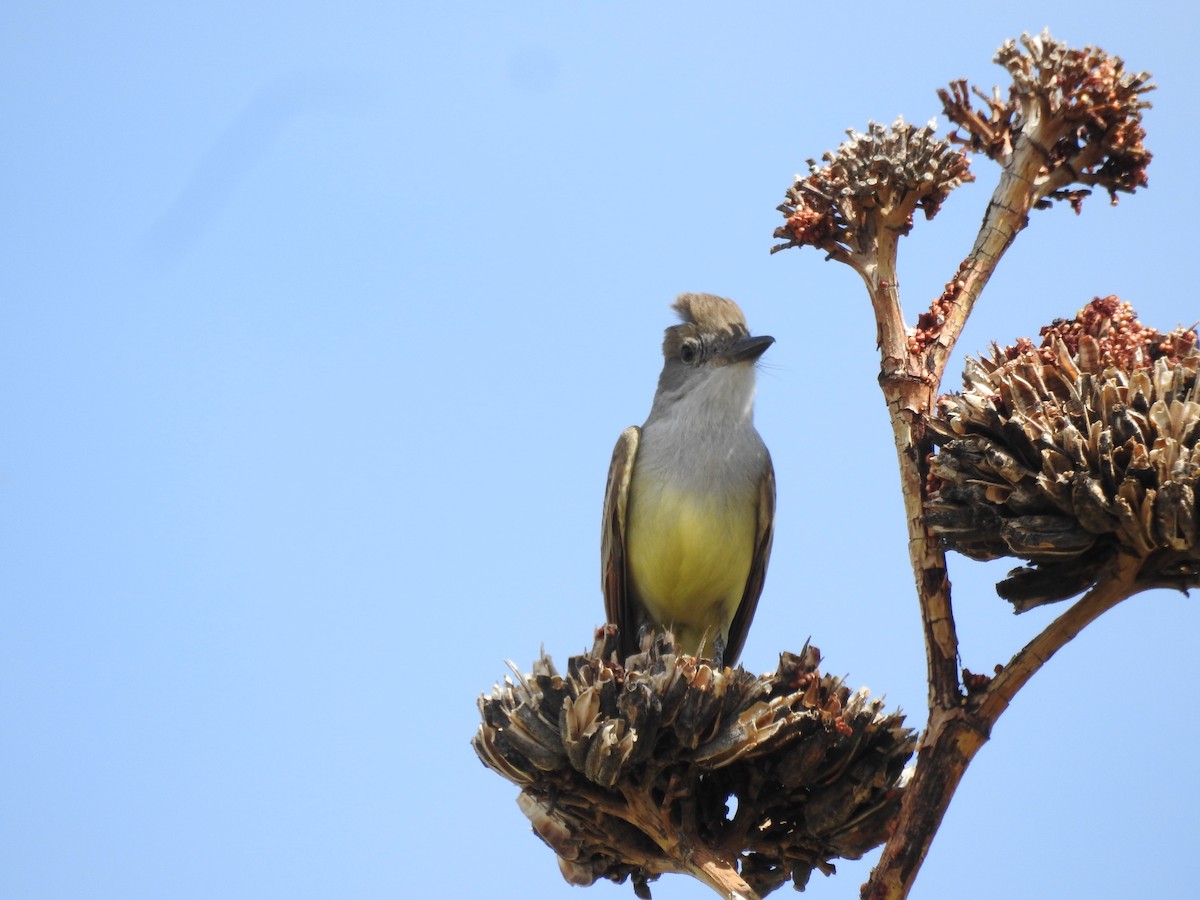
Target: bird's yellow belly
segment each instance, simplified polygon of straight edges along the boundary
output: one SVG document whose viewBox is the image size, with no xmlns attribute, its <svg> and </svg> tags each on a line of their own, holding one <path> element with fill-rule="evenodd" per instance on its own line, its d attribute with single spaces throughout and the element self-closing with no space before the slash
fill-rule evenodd
<svg viewBox="0 0 1200 900">
<path fill-rule="evenodd" d="M 710 654 L 717 635 L 725 636 L 743 596 L 751 564 L 756 528 L 756 509 L 749 503 L 736 504 L 720 498 L 686 496 L 667 490 L 650 492 L 654 496 L 642 496 L 635 480 L 626 539 L 628 572 L 634 594 L 641 601 L 652 625 L 673 630 L 684 652 Z"/>
</svg>

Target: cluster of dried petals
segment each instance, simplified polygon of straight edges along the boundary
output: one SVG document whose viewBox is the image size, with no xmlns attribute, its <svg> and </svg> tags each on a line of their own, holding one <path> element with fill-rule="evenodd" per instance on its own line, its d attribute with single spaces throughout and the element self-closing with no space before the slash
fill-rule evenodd
<svg viewBox="0 0 1200 900">
<path fill-rule="evenodd" d="M 920 313 L 915 326 L 908 335 L 908 349 L 910 353 L 921 354 L 942 335 L 943 327 L 966 285 L 965 277 L 972 260 L 966 259 L 960 265 L 954 277 L 945 284 L 942 294 L 935 298 L 928 311 Z"/>
<path fill-rule="evenodd" d="M 996 589 L 1019 611 L 1079 594 L 1099 581 L 1119 553 L 1139 559 L 1141 587 L 1194 585 L 1200 572 L 1200 520 L 1195 502 L 1200 470 L 1200 357 L 1195 330 L 1179 328 L 1166 333 L 1142 325 L 1129 305 L 1111 297 L 1094 299 L 1072 320 L 1059 320 L 1043 329 L 1040 347 L 1025 339 L 1003 350 L 994 346 L 990 358 L 968 360 L 963 393 L 941 397 L 938 416 L 928 421 L 939 450 L 931 461 L 926 523 L 951 548 L 975 559 L 1018 557 L 1031 564 L 1014 570 Z"/>
<path fill-rule="evenodd" d="M 677 654 L 669 635 L 648 638 L 644 651 L 618 665 L 616 629 L 609 625 L 599 633 L 591 655 L 572 657 L 563 676 L 543 654 L 529 675 L 510 680 L 479 701 L 483 721 L 472 744 L 482 762 L 523 789 L 518 802 L 538 834 L 558 855 L 561 872 L 570 883 L 586 885 L 604 877 L 620 883 L 631 878 L 638 897 L 649 897 L 648 883 L 664 872 L 687 871 L 678 854 L 703 846 L 731 864 L 760 897 L 789 881 L 803 886 L 814 868 L 831 874 L 835 858 L 857 858 L 882 841 L 900 803 L 900 775 L 914 747 L 914 734 L 863 689 L 852 693 L 839 679 L 818 672 L 819 652 L 809 646 L 799 655 L 783 654 L 777 672 L 757 677 L 739 668 L 714 669 L 707 661 Z M 729 798 L 736 799 L 736 811 L 729 815 Z"/>
<path fill-rule="evenodd" d="M 1054 199 L 1069 202 L 1076 210 L 1089 191 L 1072 185 L 1098 186 L 1106 190 L 1115 204 L 1117 192 L 1132 192 L 1147 183 L 1146 170 L 1152 156 L 1143 145 L 1142 111 L 1150 105 L 1142 96 L 1154 87 L 1148 73 L 1127 73 L 1122 60 L 1092 46 L 1075 50 L 1043 33 L 1038 37 L 1023 35 L 1019 44 L 1009 39 L 998 51 L 995 60 L 1007 69 L 1013 80 L 1006 101 L 997 88 L 990 96 L 960 80 L 939 91 L 945 114 L 959 129 L 949 139 L 1010 167 L 1019 153 L 1036 155 L 1031 168 L 1032 206 L 1047 207 Z M 981 109 L 972 105 L 971 94 L 983 102 Z"/>
<path fill-rule="evenodd" d="M 1058 319 L 1040 330 L 1042 341 L 1041 355 L 1047 363 L 1054 360 L 1053 343 L 1060 339 L 1070 354 L 1078 356 L 1089 337 L 1096 339 L 1095 349 L 1100 355 L 1099 363 L 1105 367 L 1114 366 L 1127 372 L 1162 358 L 1173 364 L 1188 356 L 1196 344 L 1196 333 L 1190 329 L 1177 328 L 1165 334 L 1141 324 L 1132 307 L 1114 295 L 1095 299 L 1081 310 L 1074 319 Z M 1012 358 L 1020 351 L 1011 347 L 1004 352 Z"/>
<path fill-rule="evenodd" d="M 779 209 L 786 221 L 773 235 L 786 241 L 772 248 L 772 252 L 795 246 L 811 245 L 842 261 L 861 264 L 875 255 L 881 238 L 893 240 L 911 230 L 914 211 L 921 208 L 928 219 L 934 216 L 951 190 L 972 179 L 967 156 L 936 137 L 932 124 L 920 128 L 898 119 L 890 128 L 870 122 L 866 134 L 848 130 L 849 139 L 834 151 L 823 154 L 821 166 L 809 159 L 809 175 L 797 176 Z"/>
</svg>

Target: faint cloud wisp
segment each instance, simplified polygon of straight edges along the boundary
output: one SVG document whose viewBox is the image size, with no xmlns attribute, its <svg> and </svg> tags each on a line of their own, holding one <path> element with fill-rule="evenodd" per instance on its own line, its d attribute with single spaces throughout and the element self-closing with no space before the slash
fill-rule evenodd
<svg viewBox="0 0 1200 900">
<path fill-rule="evenodd" d="M 315 110 L 345 111 L 358 105 L 370 93 L 367 81 L 360 75 L 324 72 L 292 73 L 261 89 L 225 129 L 199 161 L 175 199 L 145 233 L 143 244 L 147 256 L 154 262 L 165 265 L 173 264 L 185 255 L 211 226 L 228 203 L 238 185 L 278 139 L 290 123 L 301 114 Z"/>
</svg>

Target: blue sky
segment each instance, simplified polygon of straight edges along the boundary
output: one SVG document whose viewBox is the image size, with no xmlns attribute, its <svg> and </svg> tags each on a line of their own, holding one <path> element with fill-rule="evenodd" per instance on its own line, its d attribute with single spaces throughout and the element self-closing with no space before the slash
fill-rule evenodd
<svg viewBox="0 0 1200 900">
<path fill-rule="evenodd" d="M 1029 333 L 1100 294 L 1119 293 L 1160 329 L 1199 319 L 1186 266 L 1194 251 L 1197 14 L 1177 4 L 1102 2 L 1049 14 L 1044 3 L 740 7 L 713 3 L 350 3 L 10 4 L 1 9 L 0 402 L 7 427 L 0 445 L 0 896 L 7 898 L 211 898 L 576 897 L 514 804 L 516 789 L 479 765 L 470 748 L 478 694 L 544 647 L 560 662 L 585 647 L 600 620 L 598 525 L 606 467 L 617 434 L 647 414 L 675 293 L 706 290 L 738 299 L 755 331 L 776 336 L 761 374 L 756 421 L 774 456 L 780 494 L 774 561 L 742 662 L 762 672 L 811 636 L 831 669 L 924 719 L 924 660 L 868 304 L 855 274 L 807 250 L 768 256 L 779 203 L 795 172 L 869 119 L 926 121 L 939 111 L 935 89 L 960 76 L 989 88 L 1003 73 L 989 59 L 1002 40 L 1029 31 L 1102 46 L 1154 75 L 1149 191 L 1039 214 L 1002 264 L 960 346 L 969 351 Z M 1018 698 L 969 772 L 913 892 L 913 897 L 1193 897 L 1200 777 L 1191 761 L 1200 732 L 1186 699 L 1200 614 L 1194 600 L 1163 591 L 1129 600 L 1068 647 Z M 978 178 L 901 244 L 901 287 L 911 319 L 938 292 L 968 248 L 996 175 L 987 160 L 973 162 Z M 1013 616 L 991 587 L 1007 566 L 952 559 L 964 665 L 981 672 L 1006 659 L 1057 610 Z M 871 858 L 812 882 L 808 897 L 855 897 Z M 658 899 L 709 896 L 698 883 L 667 877 L 653 886 Z M 631 897 L 630 887 L 600 884 L 586 896 Z"/>
</svg>

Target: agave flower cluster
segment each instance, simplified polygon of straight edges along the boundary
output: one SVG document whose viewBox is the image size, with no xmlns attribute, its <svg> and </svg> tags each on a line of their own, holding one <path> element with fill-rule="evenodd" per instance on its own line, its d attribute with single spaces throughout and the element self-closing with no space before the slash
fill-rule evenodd
<svg viewBox="0 0 1200 900">
<path fill-rule="evenodd" d="M 928 421 L 939 449 L 932 461 L 925 521 L 951 548 L 977 560 L 1013 556 L 1031 563 L 1012 572 L 996 588 L 1018 611 L 1070 597 L 1091 587 L 1120 553 L 1140 560 L 1139 586 L 1193 586 L 1200 571 L 1200 525 L 1195 501 L 1200 473 L 1200 358 L 1195 331 L 1181 328 L 1165 334 L 1142 325 L 1129 305 L 1111 297 L 1095 299 L 1072 320 L 1058 321 L 1043 329 L 1039 348 L 1026 339 L 1004 350 L 994 346 L 990 358 L 968 360 L 962 393 L 941 398 L 940 415 Z"/>
<path fill-rule="evenodd" d="M 772 248 L 772 252 L 795 246 L 809 245 L 825 250 L 831 257 L 860 267 L 878 251 L 881 240 L 893 240 L 912 229 L 914 211 L 920 207 L 929 219 L 937 213 L 950 191 L 972 178 L 967 157 L 934 134 L 933 124 L 918 127 L 899 119 L 889 128 L 870 122 L 866 134 L 848 130 L 849 139 L 834 151 L 824 153 L 821 165 L 809 159 L 809 176 L 797 176 L 779 210 L 787 220 L 773 235 L 786 241 Z"/>
<path fill-rule="evenodd" d="M 618 665 L 616 628 L 605 626 L 591 655 L 572 657 L 564 676 L 544 654 L 531 673 L 506 682 L 480 701 L 482 723 L 472 744 L 483 763 L 523 789 L 518 802 L 540 837 L 558 854 L 561 872 L 569 882 L 586 886 L 603 877 L 619 883 L 631 878 L 638 897 L 649 897 L 648 883 L 664 872 L 686 871 L 698 847 L 728 863 L 761 896 L 789 881 L 803 887 L 814 868 L 831 874 L 835 857 L 856 858 L 881 842 L 900 802 L 900 774 L 914 747 L 914 734 L 863 689 L 852 693 L 839 679 L 818 672 L 819 652 L 808 646 L 800 655 L 784 654 L 775 673 L 756 677 L 739 668 L 714 668 L 705 660 L 678 654 L 669 635 L 648 638 L 643 651 Z"/>
<path fill-rule="evenodd" d="M 1154 88 L 1148 73 L 1126 72 L 1123 61 L 1096 47 L 1072 48 L 1044 32 L 1038 37 L 1023 35 L 1020 42 L 1005 41 L 994 59 L 1007 70 L 1013 80 L 1006 100 L 996 88 L 990 96 L 960 80 L 939 92 L 945 115 L 960 129 L 950 139 L 1007 166 L 1013 165 L 1015 154 L 1023 152 L 1032 160 L 1032 171 L 1021 174 L 1034 186 L 1034 206 L 1044 207 L 1056 199 L 1069 201 L 1076 210 L 1089 191 L 1069 188 L 1075 184 L 1098 186 L 1108 191 L 1115 204 L 1117 192 L 1131 192 L 1146 184 L 1146 168 L 1152 156 L 1143 145 L 1142 110 L 1149 106 L 1142 96 Z M 971 94 L 984 101 L 982 110 L 972 107 Z"/>
</svg>

